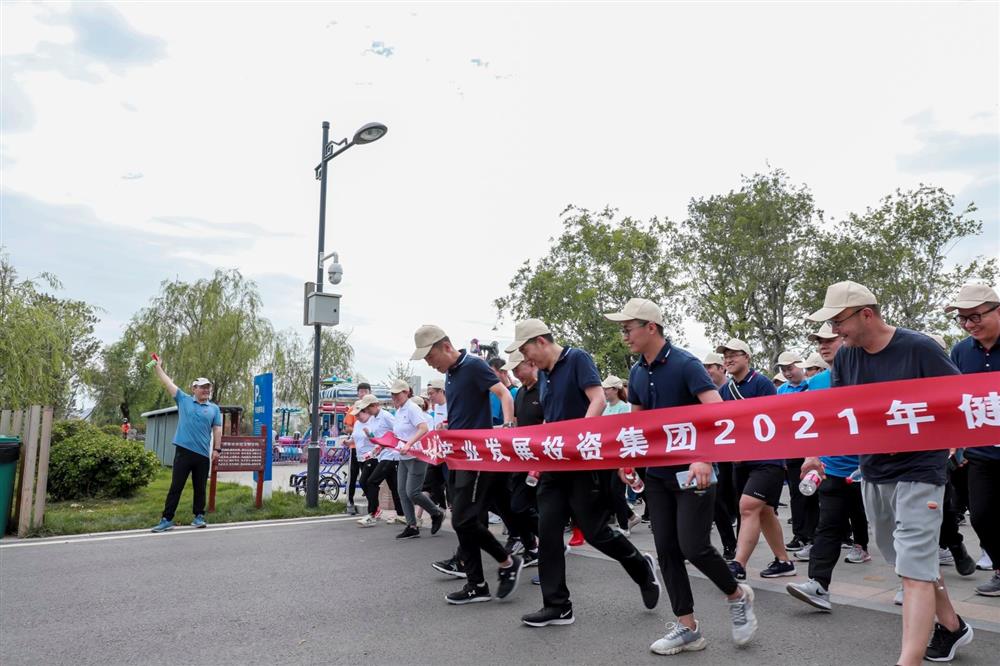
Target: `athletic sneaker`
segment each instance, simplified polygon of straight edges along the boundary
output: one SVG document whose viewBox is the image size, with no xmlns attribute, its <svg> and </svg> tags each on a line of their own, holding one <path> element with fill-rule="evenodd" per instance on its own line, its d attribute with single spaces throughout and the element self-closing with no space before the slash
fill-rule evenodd
<svg viewBox="0 0 1000 666">
<path fill-rule="evenodd" d="M 727 563 L 732 574 L 737 581 L 745 581 L 747 576 L 745 569 L 739 562 L 732 560 Z"/>
<path fill-rule="evenodd" d="M 356 521 L 359 526 L 364 527 L 370 527 L 375 526 L 379 523 L 378 519 L 371 515 L 367 515 L 357 521 Z"/>
<path fill-rule="evenodd" d="M 524 546 L 519 537 L 512 537 L 507 538 L 505 545 L 505 549 L 508 554 L 517 554 L 524 550 Z"/>
<path fill-rule="evenodd" d="M 400 540 L 416 538 L 420 536 L 419 528 L 413 526 L 407 525 L 402 532 L 399 533 L 396 537 L 397 540 Z"/>
<path fill-rule="evenodd" d="M 897 606 L 902 606 L 904 599 L 904 592 L 902 586 L 900 586 L 897 591 L 894 597 L 893 603 Z"/>
<path fill-rule="evenodd" d="M 793 539 L 785 545 L 787 552 L 795 552 L 805 547 L 806 543 L 801 540 L 797 537 L 793 537 Z"/>
<path fill-rule="evenodd" d="M 810 555 L 813 545 L 811 544 L 806 544 L 803 548 L 795 552 L 794 555 L 795 559 L 802 561 L 807 561 L 810 559 Z"/>
<path fill-rule="evenodd" d="M 859 545 L 855 544 L 851 548 L 845 557 L 845 563 L 863 563 L 871 561 L 871 557 L 867 550 Z"/>
<path fill-rule="evenodd" d="M 523 565 L 523 561 L 521 557 L 515 555 L 511 555 L 512 565 L 509 567 L 502 567 L 498 568 L 498 586 L 496 596 L 498 600 L 504 599 L 511 595 L 516 589 L 519 581 Z"/>
<path fill-rule="evenodd" d="M 748 584 L 738 584 L 743 594 L 742 598 L 728 602 L 732 626 L 732 637 L 737 646 L 741 646 L 749 642 L 757 630 L 758 624 L 753 608 L 754 592 Z"/>
<path fill-rule="evenodd" d="M 536 576 L 532 577 L 531 582 L 532 585 L 536 585 L 540 586 L 541 582 L 540 581 L 540 576 L 536 575 Z"/>
<path fill-rule="evenodd" d="M 581 530 L 577 527 L 573 527 L 571 539 L 569 540 L 568 545 L 572 547 L 577 547 L 585 545 L 585 539 L 583 534 Z"/>
<path fill-rule="evenodd" d="M 453 557 L 447 560 L 433 562 L 431 566 L 436 570 L 444 574 L 458 578 L 466 578 L 467 576 L 461 563 Z"/>
<path fill-rule="evenodd" d="M 650 650 L 654 653 L 662 655 L 673 655 L 685 651 L 699 651 L 705 649 L 707 642 L 702 635 L 697 621 L 694 631 L 683 624 L 670 622 L 666 625 L 667 631 L 666 635 L 656 641 L 650 646 Z"/>
<path fill-rule="evenodd" d="M 637 525 L 640 524 L 641 520 L 639 516 L 633 513 L 629 516 L 627 524 L 629 531 Z"/>
<path fill-rule="evenodd" d="M 984 571 L 989 571 L 993 570 L 993 565 L 990 556 L 984 551 L 981 556 L 976 565 L 976 569 Z"/>
<path fill-rule="evenodd" d="M 983 596 L 994 597 L 1000 597 L 1000 571 L 996 571 L 990 580 L 976 587 L 975 590 L 976 594 Z"/>
<path fill-rule="evenodd" d="M 959 629 L 953 632 L 948 630 L 940 624 L 936 623 L 925 654 L 924 659 L 931 661 L 944 662 L 953 660 L 958 647 L 969 644 L 973 639 L 973 629 L 959 616 Z"/>
<path fill-rule="evenodd" d="M 537 550 L 524 550 L 521 556 L 523 561 L 523 567 L 527 568 L 528 567 L 538 566 L 539 559 Z"/>
<path fill-rule="evenodd" d="M 776 558 L 765 569 L 760 572 L 761 578 L 773 578 L 780 577 L 795 576 L 796 572 L 794 563 L 790 561 L 781 561 Z"/>
<path fill-rule="evenodd" d="M 450 604 L 459 605 L 482 602 L 489 602 L 492 598 L 487 585 L 484 583 L 478 586 L 468 583 L 460 590 L 446 595 L 445 599 Z"/>
<path fill-rule="evenodd" d="M 347 505 L 346 510 L 347 515 L 356 515 L 358 514 L 358 510 L 354 504 L 352 503 L 351 503 Z"/>
<path fill-rule="evenodd" d="M 818 609 L 829 612 L 833 609 L 830 601 L 829 592 L 817 581 L 811 579 L 806 582 L 795 584 L 791 583 L 786 586 L 786 591 L 792 596 Z"/>
<path fill-rule="evenodd" d="M 658 567 L 653 557 L 648 552 L 641 555 L 648 565 L 652 581 L 640 587 L 643 602 L 646 608 L 651 610 L 657 606 L 660 595 L 661 586 L 658 575 Z"/>
<path fill-rule="evenodd" d="M 938 553 L 939 565 L 954 565 L 954 558 L 950 551 L 946 548 L 939 548 Z"/>
<path fill-rule="evenodd" d="M 171 529 L 175 526 L 173 521 L 169 520 L 165 518 L 161 518 L 160 522 L 152 528 L 151 532 L 157 533 L 164 532 Z"/>
<path fill-rule="evenodd" d="M 957 572 L 963 576 L 969 576 L 975 573 L 976 569 L 975 562 L 972 558 L 963 544 L 959 544 L 949 549 L 953 559 Z"/>
<path fill-rule="evenodd" d="M 401 524 L 406 525 L 408 524 L 404 515 L 400 514 L 397 514 L 394 519 L 394 520 L 397 524 Z"/>
<path fill-rule="evenodd" d="M 549 607 L 544 607 L 538 611 L 522 616 L 522 623 L 528 626 L 537 627 L 543 627 L 551 625 L 568 625 L 574 623 L 574 618 L 571 605 L 563 608 Z"/>
<path fill-rule="evenodd" d="M 492 512 L 489 512 L 488 517 L 488 524 L 500 524 L 502 521 L 500 517 L 496 514 Z"/>
<path fill-rule="evenodd" d="M 727 561 L 727 562 L 731 561 L 735 559 L 736 552 L 736 548 L 725 548 L 724 546 L 723 553 L 723 559 Z"/>
<path fill-rule="evenodd" d="M 207 523 L 206 523 L 204 515 L 200 514 L 194 517 L 194 519 L 190 525 L 196 528 L 203 528 L 207 527 Z"/>
<path fill-rule="evenodd" d="M 440 512 L 438 515 L 432 516 L 431 521 L 431 527 L 430 531 L 431 535 L 437 534 L 440 530 L 443 524 L 445 516 L 444 512 Z"/>
</svg>

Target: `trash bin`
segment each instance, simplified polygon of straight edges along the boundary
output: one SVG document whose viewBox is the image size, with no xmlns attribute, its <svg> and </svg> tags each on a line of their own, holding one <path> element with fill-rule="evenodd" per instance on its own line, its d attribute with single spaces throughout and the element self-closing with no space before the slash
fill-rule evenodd
<svg viewBox="0 0 1000 666">
<path fill-rule="evenodd" d="M 20 454 L 21 442 L 19 438 L 13 437 L 0 437 L 0 539 L 5 534 L 11 511 L 11 506 L 14 492 L 16 472 Z"/>
</svg>

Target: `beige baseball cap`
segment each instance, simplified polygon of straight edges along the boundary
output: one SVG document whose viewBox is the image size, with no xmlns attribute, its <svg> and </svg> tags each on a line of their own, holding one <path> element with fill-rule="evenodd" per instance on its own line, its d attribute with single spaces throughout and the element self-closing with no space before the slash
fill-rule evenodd
<svg viewBox="0 0 1000 666">
<path fill-rule="evenodd" d="M 393 383 L 390 388 L 390 393 L 394 394 L 410 390 L 409 384 L 405 381 L 401 379 L 396 379 Z"/>
<path fill-rule="evenodd" d="M 426 409 L 425 408 L 425 401 L 422 396 L 416 395 L 418 396 L 413 396 L 408 400 L 413 403 L 422 410 Z"/>
<path fill-rule="evenodd" d="M 785 351 L 780 354 L 777 360 L 777 365 L 780 367 L 788 365 L 795 365 L 801 368 L 807 367 L 803 363 L 801 355 L 795 352 Z"/>
<path fill-rule="evenodd" d="M 355 401 L 349 410 L 349 414 L 353 416 L 357 416 L 363 408 L 361 406 L 362 400 L 358 399 L 360 400 Z"/>
<path fill-rule="evenodd" d="M 817 332 L 809 335 L 808 339 L 813 342 L 816 342 L 820 340 L 830 340 L 839 337 L 838 334 L 834 333 L 831 326 L 824 322 L 823 324 Z"/>
<path fill-rule="evenodd" d="M 703 360 L 703 365 L 723 365 L 724 360 L 720 354 L 715 352 L 708 352 L 705 356 Z"/>
<path fill-rule="evenodd" d="M 940 347 L 943 351 L 948 352 L 948 347 L 946 342 L 942 336 L 938 334 L 930 333 L 926 333 L 926 335 L 935 341 Z M 973 305 L 969 307 L 974 307 Z"/>
<path fill-rule="evenodd" d="M 514 342 L 504 350 L 508 354 L 518 350 L 523 345 L 527 342 L 539 336 L 552 333 L 545 323 L 538 319 L 526 319 L 515 323 Z"/>
<path fill-rule="evenodd" d="M 744 341 L 734 338 L 730 338 L 728 342 L 722 345 L 719 345 L 715 350 L 717 354 L 724 354 L 726 350 L 733 351 L 740 351 L 745 353 L 749 356 L 752 355 L 749 345 Z"/>
<path fill-rule="evenodd" d="M 780 383 L 787 383 L 787 379 L 786 379 L 781 371 L 779 371 L 773 376 L 773 381 L 776 381 Z"/>
<path fill-rule="evenodd" d="M 411 356 L 411 360 L 420 360 L 425 358 L 434 344 L 448 336 L 443 329 L 438 326 L 427 324 L 418 328 L 414 335 L 414 340 L 416 349 Z"/>
<path fill-rule="evenodd" d="M 438 378 L 428 381 L 427 388 L 432 389 L 445 390 L 445 380 Z"/>
<path fill-rule="evenodd" d="M 827 321 L 847 308 L 873 305 L 877 305 L 877 300 L 873 293 L 866 287 L 853 281 L 842 281 L 828 287 L 825 296 L 823 307 L 807 316 L 807 319 L 814 321 Z"/>
<path fill-rule="evenodd" d="M 623 380 L 615 375 L 609 375 L 602 383 L 602 388 L 612 388 L 619 389 L 623 388 Z"/>
<path fill-rule="evenodd" d="M 970 283 L 962 286 L 955 300 L 945 308 L 945 312 L 950 312 L 957 309 L 964 309 L 973 308 L 985 303 L 993 303 L 1000 302 L 1000 298 L 995 290 L 988 286 L 983 284 Z"/>
<path fill-rule="evenodd" d="M 378 399 L 375 395 L 370 393 L 359 400 L 355 404 L 357 407 L 359 412 L 364 409 L 368 407 L 379 403 Z"/>
<path fill-rule="evenodd" d="M 526 359 L 520 351 L 515 350 L 509 354 L 508 358 L 502 369 L 506 371 L 513 371 L 519 364 Z"/>
<path fill-rule="evenodd" d="M 821 355 L 817 352 L 812 352 L 803 363 L 802 367 L 807 368 L 812 368 L 814 367 L 824 369 L 829 369 L 829 365 L 824 361 Z"/>
<path fill-rule="evenodd" d="M 664 322 L 662 312 L 659 306 L 650 300 L 639 298 L 632 298 L 625 305 L 621 312 L 609 313 L 605 313 L 604 317 L 612 321 L 619 322 L 633 320 L 647 321 L 663 326 Z"/>
<path fill-rule="evenodd" d="M 200 377 L 192 381 L 191 386 L 194 387 L 198 387 L 206 385 L 212 385 L 212 381 L 204 377 Z"/>
</svg>

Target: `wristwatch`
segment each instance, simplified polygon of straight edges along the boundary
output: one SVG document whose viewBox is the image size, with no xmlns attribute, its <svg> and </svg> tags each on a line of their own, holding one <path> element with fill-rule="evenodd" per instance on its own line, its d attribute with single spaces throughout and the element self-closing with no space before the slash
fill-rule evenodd
<svg viewBox="0 0 1000 666">
<path fill-rule="evenodd" d="M 513 421 L 509 421 L 511 422 L 504 422 L 503 427 L 507 428 L 511 428 L 516 427 L 516 423 Z"/>
</svg>

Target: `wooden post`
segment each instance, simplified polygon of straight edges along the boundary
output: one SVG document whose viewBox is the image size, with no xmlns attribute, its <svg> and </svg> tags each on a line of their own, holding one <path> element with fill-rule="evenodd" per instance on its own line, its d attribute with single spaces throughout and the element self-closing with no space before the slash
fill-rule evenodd
<svg viewBox="0 0 1000 666">
<path fill-rule="evenodd" d="M 32 501 L 34 492 L 40 423 L 41 407 L 36 405 L 31 407 L 29 413 L 25 430 L 25 436 L 24 440 L 26 449 L 24 461 L 22 491 L 19 498 L 20 510 L 18 521 L 18 536 L 23 538 L 27 536 L 31 524 L 32 510 Z"/>
<path fill-rule="evenodd" d="M 209 495 L 207 511 L 209 513 L 214 513 L 216 509 L 215 505 L 217 482 L 217 466 L 216 461 L 212 461 L 211 466 Z"/>
<path fill-rule="evenodd" d="M 255 504 L 257 509 L 262 508 L 263 502 L 263 489 L 266 466 L 266 458 L 267 446 L 269 446 L 268 433 L 267 426 L 262 424 L 260 435 L 263 443 L 261 459 L 265 466 L 260 471 L 256 473 L 257 481 Z"/>
<path fill-rule="evenodd" d="M 10 523 L 11 526 L 18 525 L 21 512 L 21 506 L 20 499 L 24 484 L 24 476 L 26 453 L 26 442 L 22 432 L 22 427 L 24 414 L 24 410 L 16 410 L 13 414 L 11 432 L 12 436 L 21 438 L 21 443 L 17 471 L 17 483 L 13 497 L 14 510 L 13 517 Z"/>
<path fill-rule="evenodd" d="M 34 512 L 32 526 L 37 528 L 43 525 L 46 500 L 50 447 L 53 417 L 53 407 L 47 407 L 43 410 L 39 446 L 37 483 L 35 493 Z"/>
<path fill-rule="evenodd" d="M 3 410 L 0 413 L 0 436 L 6 436 L 10 434 L 11 417 L 12 413 L 11 410 Z"/>
</svg>

